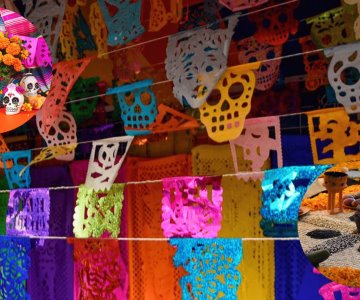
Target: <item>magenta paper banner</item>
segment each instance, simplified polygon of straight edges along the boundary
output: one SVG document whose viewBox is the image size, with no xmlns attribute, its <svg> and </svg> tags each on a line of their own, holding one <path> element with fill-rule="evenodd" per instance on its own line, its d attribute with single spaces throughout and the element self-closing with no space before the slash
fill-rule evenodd
<svg viewBox="0 0 360 300">
<path fill-rule="evenodd" d="M 161 226 L 165 237 L 216 237 L 218 232 L 221 228 L 222 210 L 222 196 L 221 177 L 178 177 L 176 178 L 169 178 L 163 179 L 162 218 L 162 222 Z"/>
</svg>

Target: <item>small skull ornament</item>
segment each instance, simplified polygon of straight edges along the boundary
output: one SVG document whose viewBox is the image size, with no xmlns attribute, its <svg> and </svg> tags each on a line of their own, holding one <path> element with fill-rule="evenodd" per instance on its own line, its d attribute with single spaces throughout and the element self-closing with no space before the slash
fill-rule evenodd
<svg viewBox="0 0 360 300">
<path fill-rule="evenodd" d="M 282 46 L 274 46 L 263 44 L 258 42 L 252 37 L 240 41 L 237 46 L 239 53 L 238 57 L 241 64 L 254 62 L 259 61 L 263 61 L 259 70 L 255 70 L 256 80 L 256 89 L 262 91 L 269 90 L 276 82 L 279 75 L 281 60 L 266 61 L 281 56 Z"/>
<path fill-rule="evenodd" d="M 24 88 L 25 92 L 25 96 L 29 97 L 30 96 L 35 96 L 39 93 L 40 89 L 40 88 L 39 84 L 36 78 L 30 73 L 31 74 L 26 74 L 22 79 L 20 83 L 20 85 Z"/>
<path fill-rule="evenodd" d="M 24 89 L 20 86 L 16 85 L 12 83 L 3 89 L 4 96 L 3 99 L 3 103 L 6 107 L 6 115 L 14 115 L 19 113 L 23 104 L 24 104 L 24 97 L 23 92 L 24 94 Z"/>
</svg>

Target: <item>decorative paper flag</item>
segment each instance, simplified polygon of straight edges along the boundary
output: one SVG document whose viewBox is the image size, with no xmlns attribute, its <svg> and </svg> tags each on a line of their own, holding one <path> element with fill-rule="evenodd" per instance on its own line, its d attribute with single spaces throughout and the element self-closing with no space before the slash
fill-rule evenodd
<svg viewBox="0 0 360 300">
<path fill-rule="evenodd" d="M 16 236 L 49 236 L 50 201 L 49 189 L 21 189 L 19 190 L 11 190 L 9 200 L 6 220 L 7 228 L 7 235 Z"/>
<path fill-rule="evenodd" d="M 162 222 L 161 226 L 165 237 L 195 237 L 200 238 L 209 237 L 217 237 L 218 232 L 221 228 L 222 210 L 222 196 L 221 177 L 176 177 L 174 178 L 167 178 L 162 180 L 163 186 L 162 211 Z"/>
<path fill-rule="evenodd" d="M 119 2 L 111 0 L 98 0 L 99 6 L 109 31 L 108 38 L 108 45 L 112 46 L 123 45 L 130 42 L 136 38 L 144 32 L 144 29 L 140 22 L 141 8 L 142 4 L 142 0 L 138 0 L 135 2 L 130 0 L 126 0 Z"/>
<path fill-rule="evenodd" d="M 20 175 L 21 170 L 24 168 L 24 165 L 19 162 L 25 161 L 25 164 L 28 164 L 31 160 L 31 150 L 24 150 L 22 151 L 18 151 L 6 152 L 1 154 L 1 159 L 4 165 L 4 169 L 9 188 L 11 189 L 22 188 L 29 188 L 31 181 L 30 173 L 30 169 L 28 168 Z M 9 160 L 12 166 L 11 168 L 7 166 Z"/>
<path fill-rule="evenodd" d="M 62 55 L 64 55 L 65 60 L 72 60 L 78 58 L 78 54 L 76 45 L 76 41 L 74 32 L 74 28 L 76 21 L 77 13 L 79 8 L 76 2 L 67 2 L 66 7 L 65 13 L 63 18 L 61 30 L 59 38 L 60 43 L 60 47 Z"/>
<path fill-rule="evenodd" d="M 25 11 L 24 16 L 36 26 L 40 33 L 45 39 L 50 48 L 52 54 L 53 62 L 57 61 L 56 60 L 56 52 L 64 14 L 67 1 L 47 0 L 39 1 L 35 2 L 26 0 L 22 0 L 22 3 L 25 7 Z"/>
<path fill-rule="evenodd" d="M 255 71 L 256 80 L 256 84 L 255 89 L 263 91 L 270 89 L 276 82 L 278 78 L 280 70 L 281 59 L 270 61 L 263 61 L 266 60 L 277 58 L 281 56 L 282 48 L 281 46 L 272 46 L 257 42 L 253 37 L 250 37 L 240 41 L 237 45 L 239 62 L 241 64 L 257 62 L 261 62 L 261 67 Z"/>
<path fill-rule="evenodd" d="M 193 108 L 197 108 L 202 105 L 226 69 L 228 53 L 232 35 L 238 19 L 234 16 L 229 18 L 227 29 L 218 29 L 214 30 L 204 27 L 194 31 L 188 31 L 175 35 L 169 37 L 167 48 L 166 66 L 166 70 L 168 79 L 173 81 L 174 85 L 173 91 L 176 98 L 185 106 L 185 102 Z"/>
<path fill-rule="evenodd" d="M 10 34 L 28 36 L 32 34 L 37 30 L 35 26 L 30 22 L 22 16 L 19 13 L 12 9 L 14 7 L 11 7 L 10 10 L 6 9 L 0 8 L 0 15 L 3 22 L 4 23 L 6 32 Z M 11 1 L 7 1 L 5 2 L 9 2 Z M 11 5 L 14 6 L 14 4 Z"/>
<path fill-rule="evenodd" d="M 337 109 L 330 109 L 308 112 L 308 124 L 314 164 L 323 164 L 338 163 L 347 161 L 360 160 L 359 139 L 360 125 L 356 121 L 352 121 L 343 109 L 335 108 Z"/>
<path fill-rule="evenodd" d="M 344 0 L 345 3 L 351 5 L 357 5 L 357 11 L 359 16 L 357 18 L 354 23 L 354 29 L 353 27 L 355 34 L 356 40 L 359 40 L 360 38 L 360 1 L 358 0 Z"/>
<path fill-rule="evenodd" d="M 297 2 L 279 6 L 266 10 L 259 14 L 252 14 L 248 17 L 251 21 L 255 22 L 257 29 L 254 35 L 255 39 L 261 43 L 275 46 L 279 46 L 284 44 L 289 38 L 290 34 L 295 35 L 298 30 L 298 26 L 299 22 L 294 15 L 294 11 L 298 4 Z M 276 0 L 269 1 L 269 8 L 273 5 L 277 5 L 280 3 Z"/>
<path fill-rule="evenodd" d="M 181 21 L 182 17 L 183 6 L 182 1 L 176 0 L 170 0 L 170 12 L 168 13 L 165 6 L 163 0 L 151 0 L 150 3 L 151 7 L 150 8 L 150 16 L 148 32 L 155 32 L 160 30 L 170 21 L 173 23 L 177 23 Z"/>
<path fill-rule="evenodd" d="M 113 184 L 111 188 L 108 192 L 104 191 L 100 191 L 96 192 L 93 188 L 88 188 L 84 185 L 81 185 L 78 192 L 73 223 L 74 229 L 73 229 L 75 237 L 79 238 L 100 237 L 104 235 L 111 235 L 112 239 L 118 237 L 120 230 L 120 224 L 123 196 L 123 190 L 124 186 L 121 184 Z"/>
<path fill-rule="evenodd" d="M 186 114 L 182 113 L 163 104 L 161 104 L 157 107 L 159 112 L 154 123 L 152 123 L 149 127 L 152 133 L 165 133 L 198 128 L 199 125 L 196 119 Z"/>
<path fill-rule="evenodd" d="M 222 142 L 231 140 L 236 138 L 241 134 L 245 119 L 251 108 L 251 100 L 256 82 L 254 70 L 259 68 L 260 62 L 256 63 L 241 65 L 227 69 L 204 104 L 199 109 L 201 122 L 205 125 L 208 134 L 211 139 L 217 142 Z"/>
<path fill-rule="evenodd" d="M 104 55 L 103 54 L 108 52 L 107 40 L 108 38 L 108 31 L 99 6 L 98 2 L 94 2 L 90 5 L 89 22 L 90 28 L 92 36 L 95 38 L 95 42 L 97 47 L 99 56 L 102 55 L 103 58 L 107 58 L 108 54 Z"/>
<path fill-rule="evenodd" d="M 118 240 L 80 240 L 72 239 L 67 241 L 74 245 L 74 299 L 78 300 L 85 299 L 127 299 L 127 294 L 129 286 L 128 277 L 126 266 L 121 256 Z"/>
<path fill-rule="evenodd" d="M 319 293 L 323 298 L 325 300 L 337 300 L 336 295 L 341 295 L 341 299 L 355 300 L 360 298 L 360 288 L 350 287 L 336 283 L 337 282 L 332 282 L 323 286 L 319 289 Z"/>
<path fill-rule="evenodd" d="M 360 67 L 360 42 L 355 44 L 345 45 L 336 47 L 336 48 L 325 50 L 324 54 L 328 57 L 332 57 L 328 70 L 328 77 L 330 85 L 332 86 L 336 94 L 337 101 L 342 104 L 348 113 L 356 113 L 360 112 L 360 73 L 359 75 Z"/>
<path fill-rule="evenodd" d="M 333 47 L 338 45 L 350 43 L 354 41 L 355 37 L 354 32 L 352 26 L 355 19 L 355 14 L 350 10 L 341 6 L 334 9 L 325 12 L 315 17 L 310 18 L 305 21 L 311 25 L 310 33 L 312 38 L 316 45 L 320 48 L 324 48 Z"/>
<path fill-rule="evenodd" d="M 260 211 L 262 217 L 261 226 L 265 236 L 297 236 L 298 209 L 305 193 L 315 179 L 330 167 L 329 165 L 321 165 L 317 166 L 309 166 L 287 167 L 279 169 L 265 170 L 265 175 L 262 184 L 263 193 L 262 198 L 262 207 Z"/>
<path fill-rule="evenodd" d="M 125 136 L 121 137 L 116 137 L 95 141 L 93 141 L 92 145 L 92 149 L 89 161 L 89 165 L 86 180 L 85 186 L 89 189 L 94 189 L 95 191 L 106 190 L 110 189 L 120 169 L 132 142 L 134 136 Z M 118 155 L 120 143 L 126 144 L 120 149 L 124 149 L 123 154 L 121 158 L 116 155 Z"/>
<path fill-rule="evenodd" d="M 82 10 L 78 10 L 78 14 L 76 19 L 76 23 L 74 25 L 73 30 L 76 41 L 77 49 L 78 52 L 80 57 L 84 57 L 84 51 L 88 51 L 97 50 L 95 42 L 91 34 L 90 29 L 81 11 Z"/>
<path fill-rule="evenodd" d="M 10 151 L 2 135 L 0 133 L 0 157 L 2 153 L 8 152 Z M 7 163 L 7 167 L 10 168 L 12 167 L 12 162 L 10 161 L 8 162 Z M 0 161 L 0 168 L 4 169 L 4 165 L 1 159 Z"/>
<path fill-rule="evenodd" d="M 11 237 L 5 236 L 0 236 L 0 263 L 1 267 L 0 278 L 0 299 L 24 299 L 29 300 L 30 298 L 26 290 L 26 281 L 28 277 L 28 271 L 30 264 L 30 259 L 29 255 L 30 247 L 30 239 L 26 238 Z"/>
<path fill-rule="evenodd" d="M 54 66 L 53 71 L 52 83 L 50 91 L 44 104 L 42 108 L 42 120 L 44 128 L 46 133 L 49 133 L 50 128 L 57 120 L 60 116 L 64 105 L 68 95 L 72 88 L 75 83 L 80 75 L 90 62 L 92 58 L 84 58 L 84 59 L 72 61 L 67 62 L 65 61 L 59 63 Z"/>
<path fill-rule="evenodd" d="M 71 101 L 81 99 L 99 94 L 99 88 L 97 84 L 101 78 L 97 77 L 85 78 L 80 77 L 76 82 L 73 87 L 69 95 L 69 98 Z M 83 122 L 91 118 L 92 118 L 93 114 L 99 98 L 93 98 L 85 101 L 73 102 L 70 103 L 70 109 L 77 123 L 78 124 Z"/>
<path fill-rule="evenodd" d="M 323 86 L 328 84 L 328 75 L 327 77 L 328 64 L 325 57 L 321 51 L 317 53 L 305 54 L 303 56 L 303 61 L 305 66 L 305 70 L 307 74 L 305 82 L 305 86 L 307 90 L 311 91 L 315 91 L 318 87 Z M 302 51 L 305 52 L 311 51 L 316 49 L 316 47 L 312 40 L 310 36 L 305 36 L 307 37 L 300 38 L 299 41 L 302 47 Z"/>
<path fill-rule="evenodd" d="M 265 162 L 269 157 L 271 149 L 277 152 L 277 166 L 281 168 L 283 164 L 282 153 L 281 140 L 280 121 L 278 115 L 273 117 L 269 117 L 249 119 L 245 121 L 245 127 L 243 133 L 236 139 L 230 141 L 230 144 L 235 170 L 237 174 L 239 172 L 237 159 L 236 146 L 243 147 L 243 158 L 252 162 L 252 171 L 260 171 Z"/>
<path fill-rule="evenodd" d="M 128 135 L 141 135 L 150 134 L 149 125 L 155 121 L 157 114 L 156 99 L 151 87 L 153 80 L 144 80 L 130 84 L 126 84 L 118 87 L 110 88 L 105 92 L 108 95 L 116 94 L 118 99 L 122 115 L 122 119 L 124 123 L 125 130 Z"/>
<path fill-rule="evenodd" d="M 248 9 L 251 8 L 261 5 L 269 1 L 267 0 L 219 0 L 219 4 L 220 3 L 232 11 L 235 12 Z"/>
<path fill-rule="evenodd" d="M 59 149 L 66 150 L 66 151 L 77 144 L 77 130 L 76 123 L 73 117 L 70 113 L 64 111 L 60 111 L 60 115 L 55 121 L 48 129 L 48 134 L 46 131 L 45 125 L 43 122 L 43 110 L 40 110 L 36 116 L 37 127 L 40 134 L 46 142 L 49 147 L 60 146 L 65 146 L 66 148 L 63 147 Z M 74 159 L 75 153 L 73 150 L 72 152 L 64 155 L 56 156 L 55 159 L 61 160 L 70 161 Z M 52 150 L 55 148 L 51 148 Z"/>
<path fill-rule="evenodd" d="M 181 278 L 180 283 L 182 290 L 182 299 L 186 300 L 195 299 L 217 299 L 221 296 L 225 299 L 236 299 L 236 295 L 238 287 L 241 282 L 241 273 L 236 269 L 242 259 L 242 243 L 241 239 L 206 239 L 184 238 L 175 238 L 170 240 L 170 244 L 177 247 L 177 251 L 174 257 L 174 264 L 177 268 L 181 266 L 189 273 Z"/>
</svg>

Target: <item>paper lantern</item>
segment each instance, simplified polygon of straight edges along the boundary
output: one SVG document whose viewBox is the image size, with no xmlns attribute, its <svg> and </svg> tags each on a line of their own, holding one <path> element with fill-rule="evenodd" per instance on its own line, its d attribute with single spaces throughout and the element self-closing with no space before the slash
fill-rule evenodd
<svg viewBox="0 0 360 300">
<path fill-rule="evenodd" d="M 175 96 L 184 106 L 185 102 L 193 108 L 197 108 L 201 106 L 209 95 L 227 67 L 227 57 L 232 35 L 237 21 L 237 17 L 230 17 L 228 23 L 227 29 L 218 29 L 214 30 L 204 27 L 195 31 L 188 31 L 175 35 L 169 37 L 166 53 L 167 53 L 165 64 L 168 79 L 173 81 L 174 85 L 173 91 Z"/>
<path fill-rule="evenodd" d="M 216 299 L 221 293 L 225 299 L 236 299 L 236 293 L 241 280 L 241 276 L 237 268 L 242 258 L 242 241 L 239 239 L 201 239 L 187 238 L 175 239 L 170 239 L 170 244 L 177 247 L 177 251 L 173 259 L 175 267 L 182 267 L 189 273 L 181 278 L 180 283 L 182 290 L 182 299 Z"/>
<path fill-rule="evenodd" d="M 327 57 L 332 57 L 331 61 L 328 68 L 328 76 L 329 82 L 336 94 L 337 101 L 342 104 L 348 113 L 355 113 L 360 112 L 360 43 L 355 44 L 339 46 L 334 49 L 329 49 L 324 52 Z"/>
<path fill-rule="evenodd" d="M 262 184 L 263 193 L 262 198 L 262 207 L 260 211 L 262 216 L 261 226 L 265 236 L 270 236 L 274 237 L 281 236 L 298 236 L 297 228 L 298 212 L 303 197 L 308 188 L 318 176 L 331 166 L 322 164 L 321 166 L 313 166 L 287 167 L 279 169 L 265 170 L 265 175 Z"/>
<path fill-rule="evenodd" d="M 162 222 L 161 226 L 165 237 L 216 237 L 218 232 L 221 228 L 222 194 L 221 181 L 221 177 L 179 177 L 163 179 L 162 217 Z"/>
<path fill-rule="evenodd" d="M 253 70 L 259 67 L 259 63 L 243 65 L 230 68 L 226 71 L 216 85 L 212 93 L 203 105 L 199 109 L 201 122 L 205 125 L 208 134 L 211 139 L 217 142 L 222 142 L 231 140 L 236 138 L 241 134 L 245 119 L 251 108 L 251 100 L 255 85 L 256 78 Z"/>
<path fill-rule="evenodd" d="M 18 151 L 6 152 L 1 154 L 1 159 L 4 165 L 4 169 L 9 188 L 11 189 L 22 188 L 29 188 L 31 181 L 30 173 L 30 169 L 28 167 L 20 176 L 20 173 L 25 166 L 19 162 L 22 161 L 27 161 L 24 163 L 28 164 L 31 160 L 31 150 L 25 150 L 23 151 Z M 7 165 L 10 161 L 12 167 L 8 167 Z"/>
<path fill-rule="evenodd" d="M 219 0 L 219 3 L 226 7 L 232 11 L 235 12 L 248 9 L 251 8 L 261 5 L 269 1 L 267 0 Z"/>
</svg>

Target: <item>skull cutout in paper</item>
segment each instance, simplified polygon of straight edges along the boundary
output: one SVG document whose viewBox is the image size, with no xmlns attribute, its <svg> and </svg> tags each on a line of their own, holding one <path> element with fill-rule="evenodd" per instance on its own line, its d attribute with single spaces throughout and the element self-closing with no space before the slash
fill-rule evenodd
<svg viewBox="0 0 360 300">
<path fill-rule="evenodd" d="M 29 97 L 30 96 L 35 96 L 39 93 L 40 89 L 39 83 L 38 82 L 36 78 L 31 73 L 25 75 L 20 82 L 20 86 L 22 86 L 25 91 L 25 96 Z"/>
<path fill-rule="evenodd" d="M 219 0 L 219 3 L 226 7 L 232 11 L 235 12 L 248 9 L 254 7 L 261 5 L 269 1 L 270 0 Z"/>
<path fill-rule="evenodd" d="M 44 124 L 42 120 L 42 115 L 40 110 L 36 117 L 37 127 L 41 135 L 45 140 L 48 146 L 70 145 L 77 143 L 77 128 L 76 123 L 73 117 L 70 113 L 63 111 L 61 112 L 59 118 L 52 124 L 47 135 Z M 70 152 L 70 153 L 56 157 L 56 159 L 61 160 L 70 161 L 74 159 L 75 153 L 74 151 Z"/>
<path fill-rule="evenodd" d="M 253 70 L 259 67 L 260 63 L 244 65 L 231 68 L 226 71 L 218 82 L 213 91 L 204 104 L 199 109 L 201 122 L 205 125 L 208 134 L 211 139 L 217 142 L 225 142 L 236 138 L 241 134 L 244 124 L 245 119 L 250 111 L 251 105 L 251 100 L 255 85 L 256 78 Z"/>
<path fill-rule="evenodd" d="M 12 83 L 11 82 L 3 91 L 4 95 L 3 99 L 3 103 L 6 107 L 6 115 L 14 115 L 20 113 L 21 108 L 24 103 L 24 90 L 23 88 Z"/>
<path fill-rule="evenodd" d="M 290 34 L 295 35 L 298 29 L 298 20 L 295 19 L 294 15 L 294 11 L 297 5 L 298 4 L 290 3 L 291 4 L 284 5 L 267 10 L 257 14 L 250 15 L 249 18 L 252 21 L 256 23 L 257 30 L 254 35 L 255 39 L 261 43 L 277 46 L 284 44 L 289 38 Z M 269 6 L 278 4 L 277 0 L 269 3 Z"/>
<path fill-rule="evenodd" d="M 332 57 L 328 70 L 328 76 L 329 82 L 336 94 L 337 101 L 343 105 L 348 113 L 356 113 L 360 112 L 360 44 L 354 44 L 352 45 L 348 45 L 340 46 L 335 49 L 326 50 L 324 54 L 328 57 Z"/>
<path fill-rule="evenodd" d="M 265 60 L 273 59 L 273 58 L 281 56 L 282 46 L 273 46 L 260 43 L 252 37 L 250 37 L 239 42 L 237 46 L 239 53 L 238 57 L 240 64 L 257 62 L 258 61 L 263 61 L 259 69 L 255 71 L 256 80 L 256 84 L 255 89 L 263 91 L 270 89 L 276 82 L 279 75 L 281 60 L 268 61 L 264 61 Z"/>
</svg>

